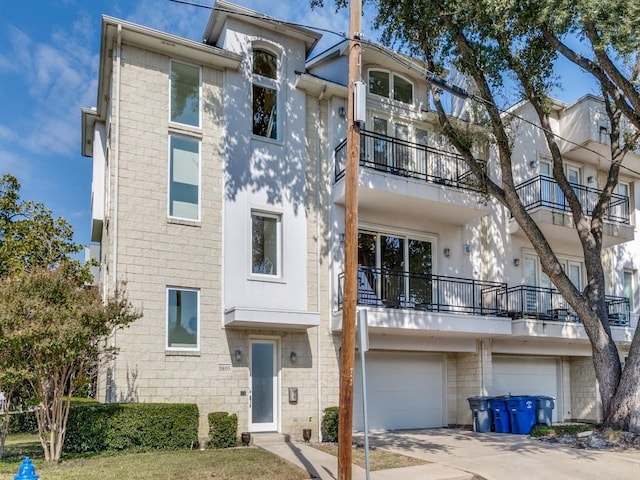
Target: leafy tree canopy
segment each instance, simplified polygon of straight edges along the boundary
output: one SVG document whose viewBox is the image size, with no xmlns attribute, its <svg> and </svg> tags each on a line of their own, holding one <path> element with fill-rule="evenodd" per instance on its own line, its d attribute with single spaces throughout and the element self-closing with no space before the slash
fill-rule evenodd
<svg viewBox="0 0 640 480">
<path fill-rule="evenodd" d="M 90 281 L 89 265 L 84 266 L 72 256 L 82 251 L 82 245 L 73 242 L 73 231 L 71 225 L 63 218 L 54 218 L 50 210 L 40 203 L 20 200 L 20 184 L 12 174 L 5 174 L 0 177 L 0 277 L 13 273 L 29 271 L 39 267 L 52 268 L 61 267 L 70 275 L 84 282 Z"/>
</svg>

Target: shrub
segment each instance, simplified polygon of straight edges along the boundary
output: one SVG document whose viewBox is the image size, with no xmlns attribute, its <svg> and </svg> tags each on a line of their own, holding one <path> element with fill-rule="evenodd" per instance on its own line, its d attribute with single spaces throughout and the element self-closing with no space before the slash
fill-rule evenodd
<svg viewBox="0 0 640 480">
<path fill-rule="evenodd" d="M 236 414 L 229 415 L 227 412 L 213 412 L 208 415 L 210 444 L 214 448 L 224 448 L 236 446 L 237 441 L 237 435 L 238 423 Z"/>
<path fill-rule="evenodd" d="M 530 435 L 534 437 L 553 436 L 574 435 L 580 432 L 593 430 L 597 426 L 590 424 L 569 424 L 567 425 L 556 425 L 552 426 L 542 425 L 535 425 L 532 430 Z"/>
<path fill-rule="evenodd" d="M 324 442 L 337 442 L 338 438 L 339 409 L 337 406 L 336 406 L 326 408 L 323 413 L 322 424 L 322 438 Z"/>
<path fill-rule="evenodd" d="M 9 413 L 10 418 L 9 421 L 8 434 L 32 434 L 38 432 L 38 428 L 36 418 L 34 411 L 28 411 L 26 410 L 21 412 L 13 412 Z"/>
<path fill-rule="evenodd" d="M 141 449 L 175 449 L 191 447 L 197 440 L 197 433 L 199 418 L 198 407 L 193 404 L 85 404 L 73 405 L 70 411 L 63 451 L 76 453 Z"/>
</svg>

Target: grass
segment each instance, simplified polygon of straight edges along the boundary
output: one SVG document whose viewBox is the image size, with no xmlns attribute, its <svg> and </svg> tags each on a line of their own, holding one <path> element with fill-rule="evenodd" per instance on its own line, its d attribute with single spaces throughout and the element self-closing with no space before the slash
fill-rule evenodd
<svg viewBox="0 0 640 480">
<path fill-rule="evenodd" d="M 52 480 L 188 480 L 232 480 L 249 479 L 264 480 L 276 478 L 283 480 L 309 479 L 309 473 L 266 451 L 256 448 L 209 449 L 204 451 L 195 450 L 161 451 L 138 453 L 130 453 L 106 454 L 65 459 L 59 464 L 47 464 L 42 457 L 42 451 L 36 436 L 21 436 L 9 436 L 7 443 L 8 457 L 0 461 L 0 480 L 12 480 L 17 473 L 23 454 L 32 457 L 37 473 L 41 479 Z"/>
<path fill-rule="evenodd" d="M 370 451 L 370 470 L 374 471 L 415 466 L 430 463 L 423 460 L 418 459 L 376 448 Z M 352 459 L 353 463 L 365 469 L 365 449 L 354 446 L 352 452 Z M 315 448 L 324 452 L 337 456 L 338 450 L 337 444 L 333 443 L 318 443 L 310 445 Z"/>
</svg>

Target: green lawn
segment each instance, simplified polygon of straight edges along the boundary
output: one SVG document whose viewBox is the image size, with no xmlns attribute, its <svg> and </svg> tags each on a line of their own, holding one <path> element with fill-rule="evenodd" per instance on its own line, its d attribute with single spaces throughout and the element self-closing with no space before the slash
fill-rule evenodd
<svg viewBox="0 0 640 480">
<path fill-rule="evenodd" d="M 37 437 L 10 437 L 7 446 L 9 458 L 0 461 L 0 480 L 12 480 L 18 469 L 20 462 L 15 453 L 19 451 L 34 456 L 33 461 L 41 480 L 185 480 L 227 480 L 252 479 L 265 480 L 269 479 L 290 480 L 309 479 L 308 473 L 272 454 L 261 449 L 252 447 L 217 450 L 210 449 L 203 451 L 196 450 L 160 451 L 107 455 L 67 459 L 56 465 L 49 465 L 44 462 L 39 444 L 34 444 L 33 440 L 37 441 Z"/>
</svg>

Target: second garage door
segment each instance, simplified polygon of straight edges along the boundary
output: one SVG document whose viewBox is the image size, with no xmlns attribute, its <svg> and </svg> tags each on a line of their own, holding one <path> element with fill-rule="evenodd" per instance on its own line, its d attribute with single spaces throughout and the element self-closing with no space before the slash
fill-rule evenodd
<svg viewBox="0 0 640 480">
<path fill-rule="evenodd" d="M 437 355 L 392 353 L 368 352 L 366 359 L 366 371 L 368 387 L 368 409 L 369 429 L 405 429 L 435 427 L 441 427 L 444 423 L 443 417 L 444 413 L 443 398 L 444 370 L 442 357 Z M 361 432 L 364 426 L 362 402 L 361 366 L 358 358 L 355 368 L 354 391 L 354 428 Z"/>
<path fill-rule="evenodd" d="M 493 356 L 493 386 L 490 395 L 502 395 L 506 394 L 519 395 L 543 395 L 558 398 L 559 377 L 558 372 L 558 358 L 504 356 Z M 557 412 L 560 406 L 556 403 L 553 413 L 553 422 L 557 421 Z"/>
</svg>

